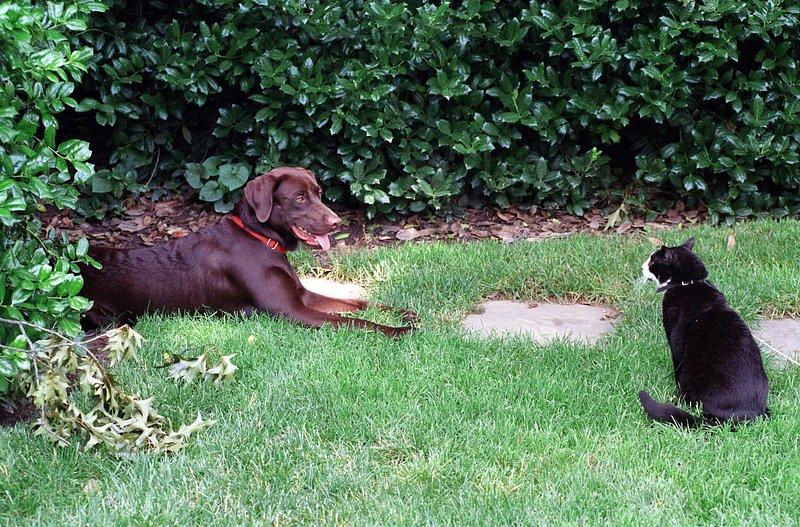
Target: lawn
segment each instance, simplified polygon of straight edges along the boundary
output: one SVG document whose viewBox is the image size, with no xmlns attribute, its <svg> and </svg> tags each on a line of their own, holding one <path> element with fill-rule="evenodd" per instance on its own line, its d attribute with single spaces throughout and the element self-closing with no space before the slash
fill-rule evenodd
<svg viewBox="0 0 800 527">
<path fill-rule="evenodd" d="M 197 413 L 219 420 L 178 455 L 87 453 L 55 447 L 21 427 L 0 430 L 0 523 L 27 525 L 115 525 L 482 524 L 800 525 L 800 371 L 768 364 L 773 419 L 737 429 L 683 431 L 646 420 L 635 394 L 645 388 L 656 398 L 667 399 L 674 393 L 669 353 L 660 318 L 660 297 L 651 286 L 637 286 L 641 263 L 654 248 L 645 237 L 581 236 L 537 242 L 415 245 L 332 254 L 331 277 L 364 283 L 373 299 L 418 310 L 424 321 L 416 333 L 397 340 L 353 330 L 309 330 L 270 318 L 147 318 L 137 326 L 147 340 L 138 364 L 121 365 L 114 372 L 133 390 L 155 398 L 157 409 L 177 422 L 191 421 Z M 706 260 L 712 279 L 750 322 L 760 316 L 800 315 L 800 221 L 759 221 L 728 227 L 652 233 L 669 243 L 682 242 L 689 233 L 698 239 L 695 250 Z M 518 299 L 554 298 L 614 304 L 625 318 L 602 344 L 593 348 L 560 342 L 538 347 L 523 339 L 480 341 L 462 332 L 457 322 L 491 292 Z M 176 385 L 158 368 L 163 353 L 186 350 L 233 353 L 240 370 L 230 386 Z M 294 257 L 304 273 L 319 272 L 309 254 Z M 725 240 L 734 232 L 737 244 L 730 250 Z"/>
</svg>

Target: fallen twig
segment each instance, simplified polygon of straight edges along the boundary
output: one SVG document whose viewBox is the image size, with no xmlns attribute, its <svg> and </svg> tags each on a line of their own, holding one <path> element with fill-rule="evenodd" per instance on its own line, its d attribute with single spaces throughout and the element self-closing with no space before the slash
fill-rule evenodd
<svg viewBox="0 0 800 527">
<path fill-rule="evenodd" d="M 796 360 L 785 353 L 779 350 L 778 349 L 759 337 L 754 336 L 756 340 L 757 340 L 762 344 L 769 348 L 774 352 L 783 357 L 788 361 L 797 366 L 800 366 L 800 361 Z"/>
</svg>

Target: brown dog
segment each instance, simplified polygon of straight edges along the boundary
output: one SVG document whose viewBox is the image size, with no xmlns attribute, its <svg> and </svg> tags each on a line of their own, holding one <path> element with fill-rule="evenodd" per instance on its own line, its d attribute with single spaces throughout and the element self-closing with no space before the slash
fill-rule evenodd
<svg viewBox="0 0 800 527">
<path fill-rule="evenodd" d="M 282 316 L 308 326 L 319 327 L 326 323 L 378 330 L 389 336 L 397 336 L 409 331 L 411 327 L 390 327 L 359 319 L 344 317 L 338 313 L 358 311 L 368 306 L 366 301 L 330 298 L 305 290 L 285 255 L 286 251 L 296 249 L 299 240 L 313 247 L 330 248 L 328 235 L 337 230 L 341 219 L 321 202 L 321 190 L 312 173 L 303 168 L 281 167 L 257 177 L 246 185 L 243 199 L 235 206 L 234 213 L 211 227 L 161 246 L 132 249 L 93 248 L 89 254 L 102 264 L 102 269 L 84 266 L 80 269 L 85 283 L 81 294 L 94 302 L 82 321 L 85 328 L 97 327 L 109 318 L 128 323 L 145 312 L 243 312 L 247 314 L 262 312 Z M 409 311 L 400 310 L 406 322 L 413 322 L 417 316 Z"/>
</svg>

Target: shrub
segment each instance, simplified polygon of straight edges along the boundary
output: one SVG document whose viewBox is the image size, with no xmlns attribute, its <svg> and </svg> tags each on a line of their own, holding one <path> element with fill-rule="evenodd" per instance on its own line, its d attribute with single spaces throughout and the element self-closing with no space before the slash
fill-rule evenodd
<svg viewBox="0 0 800 527">
<path fill-rule="evenodd" d="M 22 1 L 0 3 L 0 320 L 0 386 L 0 396 L 6 393 L 19 373 L 29 367 L 29 342 L 44 336 L 41 332 L 13 321 L 27 321 L 42 327 L 55 327 L 68 336 L 75 336 L 80 330 L 77 320 L 79 313 L 88 307 L 88 301 L 78 295 L 83 283 L 77 272 L 77 262 L 86 261 L 88 245 L 85 239 L 73 245 L 52 231 L 43 237 L 41 221 L 36 217 L 47 203 L 59 208 L 75 206 L 78 195 L 75 185 L 87 182 L 94 170 L 87 161 L 91 154 L 88 143 L 75 139 L 61 139 L 56 117 L 65 107 L 76 104 L 71 95 L 91 56 L 91 48 L 71 46 L 68 35 L 86 29 L 88 14 L 106 8 L 102 3 L 77 0 L 63 4 Z"/>
<path fill-rule="evenodd" d="M 779 216 L 800 211 L 798 153 L 800 143 L 799 8 L 795 2 L 776 0 L 717 0 L 707 2 L 623 0 L 466 2 L 292 1 L 288 2 L 199 0 L 180 3 L 121 0 L 80 39 L 96 51 L 78 111 L 90 114 L 73 122 L 85 128 L 94 119 L 94 146 L 106 147 L 98 158 L 105 168 L 92 180 L 91 191 L 116 196 L 154 181 L 175 185 L 184 179 L 220 211 L 230 210 L 248 176 L 278 164 L 308 165 L 323 178 L 329 200 L 356 199 L 372 212 L 417 211 L 460 200 L 525 201 L 581 213 L 594 199 L 608 196 L 609 188 L 645 189 L 694 204 L 705 202 L 716 219 L 770 212 Z"/>
</svg>

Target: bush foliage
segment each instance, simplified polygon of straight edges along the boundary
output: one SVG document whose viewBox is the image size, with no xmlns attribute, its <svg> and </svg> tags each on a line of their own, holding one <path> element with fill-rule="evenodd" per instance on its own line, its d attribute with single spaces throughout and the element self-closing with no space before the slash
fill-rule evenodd
<svg viewBox="0 0 800 527">
<path fill-rule="evenodd" d="M 709 0 L 705 2 L 624 0 L 509 1 L 411 2 L 215 0 L 181 2 L 120 0 L 80 40 L 96 50 L 89 78 L 73 124 L 92 135 L 102 169 L 92 181 L 91 191 L 112 196 L 156 182 L 174 186 L 184 179 L 220 211 L 230 210 L 248 176 L 278 164 L 309 165 L 324 180 L 329 200 L 356 199 L 374 212 L 418 211 L 461 199 L 529 202 L 582 212 L 593 199 L 608 197 L 609 189 L 647 189 L 651 196 L 705 203 L 717 220 L 771 211 L 777 216 L 798 212 L 798 149 L 800 145 L 800 46 L 800 6 L 787 0 Z"/>
<path fill-rule="evenodd" d="M 47 203 L 59 208 L 76 206 L 78 195 L 75 185 L 84 183 L 92 176 L 93 168 L 87 161 L 91 154 L 88 142 L 61 137 L 57 115 L 67 107 L 78 104 L 71 96 L 92 55 L 91 48 L 72 45 L 68 38 L 76 32 L 86 30 L 90 13 L 105 9 L 103 3 L 80 0 L 62 4 L 18 0 L 14 2 L 0 2 L 0 320 L 0 386 L 0 396 L 9 389 L 11 380 L 29 366 L 30 342 L 44 336 L 41 332 L 13 321 L 25 321 L 44 327 L 56 327 L 68 337 L 80 333 L 77 317 L 88 305 L 88 301 L 78 295 L 83 283 L 77 272 L 77 262 L 86 260 L 88 245 L 85 239 L 71 245 L 65 237 L 57 238 L 54 231 L 42 236 L 42 224 L 37 215 Z"/>
</svg>

